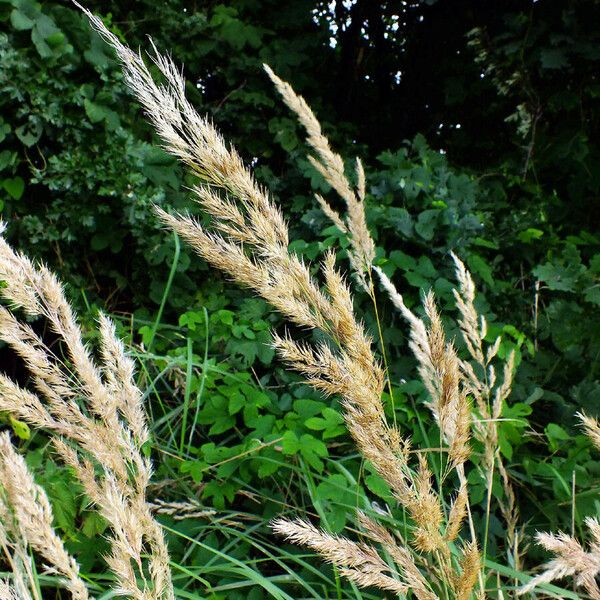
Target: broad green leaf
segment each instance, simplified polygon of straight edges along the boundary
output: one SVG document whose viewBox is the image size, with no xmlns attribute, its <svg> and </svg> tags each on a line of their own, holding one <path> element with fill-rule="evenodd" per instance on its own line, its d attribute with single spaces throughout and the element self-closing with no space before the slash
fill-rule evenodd
<svg viewBox="0 0 600 600">
<path fill-rule="evenodd" d="M 283 454 L 292 455 L 297 454 L 301 446 L 300 441 L 296 435 L 293 431 L 286 431 L 283 436 L 282 441 L 282 450 Z"/>
<path fill-rule="evenodd" d="M 10 19 L 11 23 L 14 28 L 21 31 L 25 30 L 29 30 L 33 28 L 35 21 L 35 19 L 29 16 L 20 10 L 16 8 L 11 12 Z"/>
<path fill-rule="evenodd" d="M 24 440 L 28 440 L 31 436 L 31 432 L 29 426 L 24 422 L 9 416 L 9 421 L 12 429 L 15 434 L 19 439 Z"/>
<path fill-rule="evenodd" d="M 4 179 L 2 182 L 3 187 L 14 200 L 18 200 L 22 197 L 25 187 L 25 183 L 22 178 L 17 176 L 18 177 Z"/>
</svg>

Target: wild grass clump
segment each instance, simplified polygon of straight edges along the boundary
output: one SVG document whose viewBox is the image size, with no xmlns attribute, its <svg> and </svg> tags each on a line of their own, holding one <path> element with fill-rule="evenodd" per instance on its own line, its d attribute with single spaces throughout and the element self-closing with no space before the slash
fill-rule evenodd
<svg viewBox="0 0 600 600">
<path fill-rule="evenodd" d="M 109 551 L 105 561 L 115 578 L 114 592 L 139 600 L 160 600 L 174 598 L 167 550 L 162 530 L 152 515 L 145 497 L 151 474 L 151 464 L 141 449 L 149 438 L 141 393 L 134 381 L 134 366 L 108 317 L 100 314 L 98 358 L 94 359 L 83 340 L 81 328 L 58 280 L 45 266 L 37 265 L 13 250 L 4 239 L 0 238 L 0 278 L 4 283 L 0 296 L 7 306 L 0 306 L 0 337 L 24 362 L 30 373 L 32 389 L 22 387 L 4 374 L 0 374 L 0 410 L 50 434 L 56 453 L 73 471 L 90 501 L 110 526 Z M 12 594 L 20 598 L 40 598 L 32 574 L 30 551 L 44 559 L 49 571 L 60 575 L 66 588 L 77 598 L 88 598 L 75 561 L 67 553 L 52 528 L 52 514 L 46 495 L 34 482 L 23 461 L 14 451 L 4 434 L 0 441 L 0 465 L 2 492 L 0 499 L 0 535 L 4 551 L 13 571 Z M 25 319 L 44 319 L 59 340 L 51 349 Z"/>
<path fill-rule="evenodd" d="M 193 188 L 196 200 L 211 219 L 210 231 L 191 218 L 158 210 L 159 218 L 186 240 L 203 258 L 264 298 L 294 325 L 321 333 L 323 341 L 314 344 L 300 343 L 287 334 L 274 334 L 274 345 L 283 360 L 317 390 L 340 398 L 347 427 L 360 451 L 389 486 L 395 498 L 413 521 L 410 539 L 404 539 L 362 514 L 359 520 L 370 543 L 334 537 L 301 520 L 276 520 L 273 529 L 318 551 L 358 585 L 375 586 L 402 594 L 412 591 L 417 597 L 431 599 L 443 594 L 468 599 L 479 580 L 479 595 L 484 594 L 480 554 L 475 537 L 459 545 L 455 544 L 469 510 L 464 464 L 470 454 L 471 415 L 469 389 L 453 346 L 446 341 L 433 296 L 424 299 L 428 325 L 403 307 L 412 327 L 412 346 L 421 365 L 421 374 L 432 397 L 431 406 L 441 431 L 440 449 L 448 453 L 437 485 L 452 481 L 451 472 L 457 475 L 459 486 L 454 502 L 449 503 L 434 485 L 432 472 L 425 454 L 419 454 L 415 463 L 409 441 L 386 419 L 382 394 L 387 383 L 385 370 L 375 356 L 370 337 L 355 316 L 350 289 L 335 266 L 336 256 L 330 252 L 321 265 L 322 288 L 299 258 L 288 250 L 289 238 L 286 222 L 266 191 L 259 187 L 235 150 L 227 146 L 212 124 L 194 110 L 185 97 L 185 82 L 172 61 L 155 51 L 153 59 L 165 81 L 157 85 L 141 57 L 128 49 L 95 17 L 88 15 L 103 37 L 114 47 L 123 66 L 125 80 L 143 106 L 167 150 L 187 164 L 202 183 Z M 347 223 L 321 198 L 320 202 L 336 224 L 349 232 L 352 242 L 351 260 L 360 283 L 375 297 L 372 276 L 374 245 L 367 228 L 364 212 L 364 172 L 357 162 L 358 189 L 354 189 L 345 176 L 342 159 L 332 151 L 308 105 L 269 70 L 270 75 L 291 107 L 297 110 L 319 159 L 311 161 L 344 199 L 348 208 Z M 380 545 L 395 561 L 394 568 L 384 561 L 372 544 Z"/>
<path fill-rule="evenodd" d="M 457 322 L 466 350 L 462 357 L 447 336 L 433 292 L 424 295 L 421 310 L 411 310 L 384 271 L 375 264 L 375 245 L 365 218 L 366 181 L 361 160 L 356 160 L 353 184 L 346 175 L 343 159 L 333 151 L 309 105 L 267 67 L 266 71 L 307 132 L 312 164 L 343 200 L 347 210 L 342 216 L 320 195 L 316 199 L 329 219 L 350 238 L 350 265 L 359 285 L 369 294 L 379 327 L 380 360 L 368 331 L 355 314 L 350 286 L 336 265 L 336 253 L 327 253 L 316 275 L 289 247 L 288 224 L 267 191 L 259 185 L 234 148 L 228 145 L 207 118 L 200 116 L 186 98 L 184 77 L 172 61 L 154 49 L 152 59 L 163 79 L 158 84 L 141 56 L 131 51 L 96 17 L 85 11 L 93 26 L 115 50 L 128 84 L 161 138 L 166 150 L 184 162 L 199 181 L 192 193 L 211 223 L 207 228 L 190 217 L 157 209 L 158 218 L 190 244 L 206 261 L 272 304 L 290 324 L 316 335 L 301 343 L 291 332 L 273 333 L 273 344 L 283 362 L 316 390 L 340 400 L 345 423 L 357 449 L 387 485 L 406 517 L 403 524 L 357 511 L 358 539 L 336 535 L 303 519 L 275 518 L 271 528 L 286 539 L 314 550 L 357 587 L 374 587 L 401 597 L 423 600 L 502 597 L 505 589 L 516 591 L 516 585 L 488 575 L 487 544 L 491 516 L 496 502 L 507 528 L 506 553 L 513 577 L 521 580 L 521 532 L 514 484 L 499 451 L 498 425 L 513 385 L 515 353 L 499 359 L 500 339 L 487 343 L 487 322 L 475 309 L 476 292 L 472 276 L 455 254 Z M 143 449 L 149 435 L 140 392 L 134 381 L 134 367 L 107 316 L 99 317 L 97 356 L 84 344 L 80 327 L 56 277 L 46 267 L 35 265 L 0 239 L 0 293 L 7 306 L 0 307 L 0 336 L 26 364 L 31 374 L 32 389 L 21 387 L 5 375 L 0 375 L 0 409 L 50 433 L 58 456 L 73 470 L 87 497 L 110 526 L 107 564 L 114 577 L 113 593 L 141 600 L 175 599 L 165 539 L 151 509 L 176 510 L 176 506 L 149 505 L 146 496 L 152 469 Z M 40 556 L 74 598 L 87 599 L 89 592 L 76 564 L 53 529 L 49 501 L 9 442 L 7 434 L 0 437 L 0 541 L 12 570 L 12 580 L 0 583 L 0 598 L 39 598 L 30 552 Z M 386 418 L 385 388 L 393 399 L 377 304 L 383 290 L 408 324 L 410 344 L 439 434 L 437 448 L 412 449 L 411 440 Z M 523 593 L 568 574 L 594 598 L 600 597 L 594 577 L 600 569 L 600 525 L 591 519 L 586 524 L 593 540 L 588 553 L 572 536 L 540 534 L 538 541 L 557 556 L 544 571 L 519 590 Z M 477 530 L 469 497 L 469 472 L 478 468 L 487 484 L 483 531 Z M 49 348 L 23 317 L 45 319 L 60 341 L 56 349 Z M 600 428 L 594 420 L 581 416 L 586 430 L 597 445 Z M 496 472 L 502 482 L 504 497 L 495 501 L 492 490 Z M 190 502 L 184 508 L 197 516 L 203 511 Z M 483 448 L 482 456 L 473 456 L 474 440 Z"/>
</svg>

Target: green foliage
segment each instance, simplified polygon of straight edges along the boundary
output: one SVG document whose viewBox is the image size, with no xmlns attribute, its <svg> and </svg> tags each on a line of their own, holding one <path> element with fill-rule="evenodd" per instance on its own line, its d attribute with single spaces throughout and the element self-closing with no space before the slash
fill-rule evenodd
<svg viewBox="0 0 600 600">
<path fill-rule="evenodd" d="M 328 248 L 336 248 L 343 267 L 348 240 L 316 207 L 311 192 L 323 193 L 339 208 L 329 188 L 308 161 L 298 126 L 277 102 L 259 66 L 266 61 L 308 98 L 343 155 L 364 157 L 367 171 L 367 219 L 377 243 L 377 263 L 397 284 L 410 307 L 418 306 L 421 293 L 433 288 L 446 314 L 455 315 L 449 250 L 459 251 L 482 289 L 477 308 L 489 318 L 488 342 L 503 334 L 500 358 L 516 348 L 520 368 L 506 420 L 499 425 L 500 450 L 515 480 L 527 531 L 569 529 L 573 501 L 576 527 L 593 511 L 600 473 L 588 442 L 572 428 L 572 415 L 580 408 L 597 415 L 600 404 L 600 242 L 594 231 L 600 190 L 598 141 L 597 4 L 535 2 L 527 15 L 522 9 L 453 7 L 441 2 L 417 3 L 392 29 L 392 3 L 340 3 L 332 13 L 324 2 L 207 2 L 193 8 L 177 0 L 157 4 L 142 0 L 134 5 L 100 2 L 97 9 L 134 48 L 148 32 L 185 65 L 192 102 L 208 113 L 255 167 L 258 178 L 280 198 L 293 230 L 292 250 L 316 263 Z M 182 598 L 369 598 L 340 583 L 331 569 L 272 540 L 265 524 L 283 511 L 320 517 L 331 531 L 340 532 L 356 508 L 384 512 L 394 505 L 385 483 L 356 456 L 335 400 L 320 397 L 281 369 L 270 346 L 270 331 L 280 321 L 262 301 L 234 289 L 182 247 L 170 278 L 175 246 L 153 219 L 152 204 L 195 212 L 183 170 L 156 144 L 127 93 L 111 54 L 74 9 L 50 1 L 0 0 L 0 209 L 16 247 L 47 262 L 72 285 L 74 301 L 88 305 L 90 320 L 99 302 L 122 317 L 122 333 L 137 351 L 154 427 L 150 450 L 158 466 L 157 479 L 169 482 L 155 497 L 170 500 L 196 499 L 219 512 L 214 520 L 175 521 L 166 516 L 175 562 L 193 566 L 176 577 Z M 19 423 L 0 417 L 29 448 L 28 457 L 53 500 L 58 524 L 90 573 L 99 570 L 105 524 L 88 511 L 69 474 L 49 461 L 43 440 Z M 383 297 L 380 313 L 394 394 L 387 402 L 388 415 L 425 447 L 435 438 L 406 343 L 406 327 Z M 488 483 L 473 469 L 469 475 L 477 515 L 482 513 Z M 364 293 L 358 291 L 355 305 L 373 334 L 378 330 Z M 491 527 L 491 553 L 505 532 L 497 518 Z M 355 26 L 362 19 L 371 41 Z M 503 493 L 497 477 L 493 493 Z"/>
<path fill-rule="evenodd" d="M 143 140 L 133 129 L 134 110 L 124 111 L 128 99 L 113 62 L 102 43 L 73 9 L 47 4 L 42 5 L 28 0 L 16 0 L 1 6 L 7 9 L 2 17 L 14 27 L 0 37 L 2 104 L 5 140 L 1 163 L 4 189 L 8 195 L 4 200 L 4 214 L 14 225 L 11 233 L 22 240 L 21 247 L 60 264 L 78 286 L 102 289 L 118 298 L 124 289 L 135 289 L 143 263 L 156 278 L 159 272 L 156 266 L 165 263 L 164 243 L 155 225 L 149 224 L 145 216 L 153 203 L 183 201 L 175 161 Z M 132 261 L 117 270 L 110 263 L 126 250 Z M 76 272 L 90 275 L 76 277 Z"/>
</svg>

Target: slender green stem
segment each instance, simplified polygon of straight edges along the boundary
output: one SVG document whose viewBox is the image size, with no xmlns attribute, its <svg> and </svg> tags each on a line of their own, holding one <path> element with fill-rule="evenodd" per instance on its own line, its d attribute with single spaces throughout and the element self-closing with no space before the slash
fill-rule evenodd
<svg viewBox="0 0 600 600">
<path fill-rule="evenodd" d="M 193 363 L 193 342 L 191 337 L 187 337 L 187 356 L 186 377 L 183 412 L 180 436 L 180 454 L 183 454 L 184 449 L 190 400 L 191 392 L 193 371 L 192 367 Z"/>
<path fill-rule="evenodd" d="M 372 275 L 372 271 L 369 267 L 368 271 L 369 277 L 370 296 L 373 304 L 382 355 L 387 380 L 387 384 L 390 397 L 391 406 L 393 417 L 394 426 L 397 426 L 395 404 L 394 397 L 386 351 L 384 343 L 382 330 L 376 298 Z"/>
<path fill-rule="evenodd" d="M 147 351 L 150 351 L 159 325 L 163 314 L 167 299 L 168 298 L 178 264 L 180 253 L 180 243 L 178 235 L 174 232 L 173 232 L 175 247 L 172 263 L 170 271 L 157 316 L 152 329 L 150 339 L 147 347 Z"/>
<path fill-rule="evenodd" d="M 340 600 L 342 599 L 342 593 L 341 580 L 338 569 L 335 565 L 333 569 L 335 579 L 337 598 Z"/>
<path fill-rule="evenodd" d="M 436 550 L 434 554 L 437 562 L 443 573 L 443 564 L 445 561 L 439 550 Z M 445 600 L 450 600 L 449 592 L 447 584 L 444 584 L 443 579 L 440 583 L 440 588 L 443 592 Z"/>
<path fill-rule="evenodd" d="M 208 369 L 209 330 L 208 313 L 206 307 L 203 307 L 203 311 L 205 323 L 205 342 L 204 355 L 202 369 L 202 377 L 199 390 L 196 397 L 196 405 L 193 422 L 190 431 L 188 439 L 188 452 L 190 451 L 193 437 L 196 428 L 200 410 L 200 403 L 203 395 Z"/>
<path fill-rule="evenodd" d="M 494 473 L 495 461 L 495 457 L 494 455 L 488 476 L 488 486 L 486 504 L 485 524 L 483 546 L 483 576 L 485 580 L 485 564 L 487 557 L 487 551 L 489 531 L 491 507 L 491 500 L 492 494 Z"/>
</svg>

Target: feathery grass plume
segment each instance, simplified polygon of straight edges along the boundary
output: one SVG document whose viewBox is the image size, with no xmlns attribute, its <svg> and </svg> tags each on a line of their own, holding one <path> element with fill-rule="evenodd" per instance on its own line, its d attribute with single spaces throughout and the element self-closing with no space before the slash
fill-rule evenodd
<svg viewBox="0 0 600 600">
<path fill-rule="evenodd" d="M 31 596 L 26 594 L 22 596 L 17 592 L 15 588 L 8 583 L 8 581 L 0 580 L 0 600 L 30 600 Z"/>
<path fill-rule="evenodd" d="M 589 552 L 585 551 L 581 544 L 573 537 L 565 533 L 552 534 L 539 532 L 536 536 L 537 542 L 557 557 L 546 564 L 542 573 L 520 588 L 518 593 L 522 595 L 531 591 L 540 584 L 547 583 L 569 576 L 573 576 L 577 586 L 582 587 L 589 596 L 595 600 L 600 600 L 600 590 L 595 578 L 600 571 L 600 525 L 596 519 L 588 518 L 585 522 L 592 539 Z"/>
<path fill-rule="evenodd" d="M 576 415 L 583 427 L 586 434 L 593 444 L 596 449 L 600 450 L 600 425 L 597 419 L 589 416 L 582 412 L 578 412 Z"/>
<path fill-rule="evenodd" d="M 331 149 L 328 139 L 324 135 L 318 120 L 304 99 L 296 93 L 290 85 L 278 77 L 268 66 L 263 66 L 289 108 L 295 113 L 307 132 L 307 141 L 318 156 L 318 160 L 310 156 L 311 162 L 346 203 L 347 211 L 344 220 L 321 196 L 316 197 L 325 213 L 339 229 L 350 234 L 351 244 L 350 258 L 352 267 L 363 285 L 369 291 L 365 278 L 365 272 L 370 271 L 375 254 L 375 245 L 367 227 L 364 204 L 365 192 L 365 176 L 362 162 L 358 158 L 356 164 L 357 188 L 355 192 L 345 173 L 343 159 Z M 431 407 L 445 435 L 449 439 L 451 464 L 456 465 L 464 463 L 469 454 L 468 441 L 470 434 L 470 410 L 465 392 L 459 397 L 458 386 L 459 374 L 457 357 L 451 346 L 445 344 L 445 338 L 433 297 L 429 295 L 424 306 L 432 325 L 426 335 L 424 325 L 416 331 L 412 346 L 413 352 L 421 352 L 425 349 L 418 343 L 418 336 L 423 335 L 430 337 L 428 347 L 434 353 L 429 357 L 422 356 L 428 365 L 422 362 L 421 377 L 434 400 Z M 408 319 L 411 324 L 415 324 L 415 319 Z"/>
<path fill-rule="evenodd" d="M 473 397 L 480 418 L 474 420 L 474 434 L 484 445 L 484 455 L 483 466 L 488 483 L 488 489 L 486 523 L 489 523 L 490 503 L 494 469 L 498 469 L 506 497 L 498 503 L 507 527 L 507 538 L 509 555 L 515 568 L 519 569 L 520 545 L 521 534 L 518 529 L 519 513 L 513 484 L 500 454 L 497 424 L 502 415 L 503 406 L 511 391 L 515 368 L 515 352 L 511 351 L 505 360 L 501 379 L 498 382 L 494 361 L 500 347 L 501 337 L 497 338 L 493 344 L 487 344 L 484 339 L 487 333 L 487 322 L 483 315 L 479 315 L 475 307 L 476 288 L 471 275 L 463 263 L 455 254 L 451 252 L 459 288 L 453 291 L 460 315 L 459 326 L 468 351 L 479 372 L 478 374 L 470 361 L 459 361 L 460 367 L 467 391 Z"/>
<path fill-rule="evenodd" d="M 190 519 L 207 519 L 217 514 L 215 510 L 202 508 L 197 502 L 167 502 L 156 498 L 153 502 L 149 503 L 151 508 L 155 514 L 169 515 L 173 520 L 178 521 Z"/>
<path fill-rule="evenodd" d="M 8 504 L 4 489 L 0 486 L 0 547 L 2 551 L 4 561 L 11 569 L 11 580 L 0 580 L 0 600 L 40 600 L 35 584 L 32 560 L 29 554 L 27 544 L 19 529 L 14 513 Z"/>
<path fill-rule="evenodd" d="M 542 583 L 547 583 L 566 577 L 573 576 L 576 585 L 583 588 L 590 597 L 595 600 L 600 600 L 600 588 L 595 578 L 600 572 L 600 524 L 597 518 L 589 517 L 585 519 L 585 525 L 590 538 L 588 551 L 586 551 L 580 542 L 571 535 L 561 532 L 557 534 L 538 532 L 536 536 L 537 542 L 556 557 L 545 565 L 541 573 L 519 589 L 519 595 L 527 593 Z M 597 420 L 580 412 L 576 415 L 580 421 L 588 438 L 596 448 L 600 450 L 600 426 Z"/>
<path fill-rule="evenodd" d="M 472 423 L 470 403 L 459 366 L 459 360 L 452 344 L 447 342 L 433 293 L 428 293 L 423 300 L 423 307 L 429 322 L 429 326 L 406 306 L 402 297 L 386 274 L 379 267 L 373 266 L 381 283 L 394 305 L 404 317 L 410 326 L 409 346 L 418 363 L 418 372 L 430 396 L 429 407 L 440 429 L 441 438 L 440 443 L 445 442 L 448 447 L 448 461 L 442 480 L 454 467 L 460 483 L 459 491 L 448 516 L 445 538 L 448 542 L 456 539 L 466 518 L 468 519 L 472 543 L 476 541 L 475 527 L 471 516 L 468 498 L 468 488 L 464 464 L 472 452 L 469 444 Z M 482 579 L 479 586 L 483 587 Z"/>
<path fill-rule="evenodd" d="M 329 253 L 324 259 L 321 270 L 324 286 L 320 287 L 305 264 L 295 254 L 288 252 L 288 230 L 282 215 L 265 190 L 258 186 L 233 147 L 228 147 L 210 122 L 196 113 L 185 97 L 185 81 L 171 60 L 154 51 L 152 59 L 165 79 L 161 86 L 154 82 L 141 56 L 132 52 L 105 28 L 101 20 L 87 13 L 93 25 L 115 50 L 124 68 L 125 80 L 145 109 L 168 151 L 181 159 L 208 187 L 197 186 L 194 190 L 197 201 L 212 219 L 211 232 L 189 217 L 157 211 L 162 221 L 186 240 L 203 258 L 241 284 L 252 289 L 279 310 L 290 322 L 310 330 L 320 330 L 327 340 L 317 344 L 302 344 L 287 336 L 274 335 L 274 346 L 287 364 L 304 375 L 308 383 L 327 394 L 340 396 L 347 426 L 360 451 L 389 486 L 398 502 L 406 508 L 414 524 L 413 542 L 415 549 L 429 552 L 428 583 L 431 589 L 455 589 L 461 570 L 453 565 L 450 546 L 444 536 L 447 526 L 440 497 L 433 487 L 431 473 L 424 459 L 414 469 L 409 463 L 408 443 L 386 420 L 381 396 L 385 382 L 384 373 L 371 348 L 371 340 L 354 314 L 351 294 L 343 278 L 335 267 L 335 254 Z M 400 584 L 386 574 L 385 564 L 373 550 L 342 538 L 328 536 L 305 523 L 278 521 L 277 530 L 290 535 L 295 541 L 307 544 L 341 566 L 343 574 L 359 585 L 374 585 L 401 593 L 407 589 L 418 592 L 412 580 Z M 322 147 L 322 155 L 331 162 L 329 174 L 336 173 L 335 185 L 345 193 L 342 165 Z M 359 188 L 364 189 L 364 177 L 359 175 Z M 460 451 L 455 460 L 462 460 Z"/>
<path fill-rule="evenodd" d="M 126 354 L 110 320 L 104 316 L 99 317 L 99 361 L 94 360 L 82 337 L 82 331 L 56 277 L 43 265 L 38 266 L 11 248 L 4 239 L 0 238 L 0 278 L 4 283 L 0 295 L 11 308 L 0 306 L 0 339 L 9 345 L 28 367 L 35 392 L 21 387 L 5 375 L 0 374 L 0 409 L 34 426 L 46 429 L 53 437 L 54 446 L 62 459 L 73 468 L 86 493 L 111 527 L 110 552 L 106 559 L 116 578 L 116 593 L 140 600 L 160 600 L 173 598 L 168 555 L 161 528 L 152 515 L 144 495 L 151 475 L 151 465 L 141 450 L 148 437 L 141 392 L 134 384 L 134 364 Z M 44 318 L 58 337 L 65 356 L 56 355 L 34 331 L 31 326 L 19 319 L 12 308 L 19 308 L 29 317 Z"/>
<path fill-rule="evenodd" d="M 263 65 L 286 104 L 296 115 L 308 134 L 307 141 L 318 157 L 309 156 L 309 161 L 345 202 L 347 211 L 343 219 L 320 194 L 316 194 L 316 198 L 323 211 L 340 230 L 350 236 L 349 258 L 354 272 L 363 288 L 371 294 L 366 275 L 370 270 L 375 256 L 375 245 L 367 227 L 364 207 L 365 193 L 365 175 L 361 160 L 357 157 L 355 168 L 357 184 L 355 190 L 346 176 L 342 157 L 331 149 L 329 142 L 322 132 L 320 123 L 303 97 L 296 94 L 290 84 L 279 78 L 268 65 Z"/>
<path fill-rule="evenodd" d="M 7 432 L 0 434 L 0 485 L 3 490 L 7 507 L 11 511 L 21 539 L 45 560 L 47 572 L 61 575 L 61 585 L 67 589 L 75 600 L 87 600 L 89 596 L 84 583 L 79 574 L 79 568 L 74 558 L 70 556 L 52 526 L 53 516 L 49 501 L 43 489 L 36 484 L 22 456 L 15 451 Z"/>
<path fill-rule="evenodd" d="M 391 281 L 379 267 L 373 267 L 394 305 L 409 323 L 410 329 L 410 337 L 409 346 L 418 363 L 418 372 L 430 396 L 429 406 L 440 428 L 440 432 L 448 446 L 449 463 L 448 467 L 456 469 L 464 484 L 464 471 L 462 466 L 470 454 L 471 409 L 459 368 L 460 363 L 452 344 L 447 342 L 433 293 L 429 292 L 423 300 L 423 307 L 429 322 L 429 326 L 409 309 Z"/>
<path fill-rule="evenodd" d="M 451 506 L 448 518 L 447 528 L 444 536 L 446 540 L 453 541 L 457 539 L 463 524 L 468 514 L 468 486 L 463 476 L 458 493 Z"/>
<path fill-rule="evenodd" d="M 484 552 L 486 546 L 494 468 L 498 468 L 506 498 L 498 503 L 507 526 L 508 551 L 514 567 L 519 568 L 519 544 L 521 536 L 517 528 L 519 516 L 513 485 L 500 455 L 497 422 L 500 418 L 504 401 L 510 394 L 514 373 L 515 352 L 510 352 L 505 362 L 501 381 L 498 383 L 493 361 L 499 350 L 501 339 L 497 338 L 493 344 L 485 349 L 487 328 L 485 317 L 479 315 L 474 305 L 476 289 L 472 277 L 460 259 L 452 253 L 459 289 L 454 292 L 460 315 L 459 326 L 469 354 L 481 371 L 477 374 L 471 363 L 459 359 L 451 345 L 445 343 L 443 328 L 431 293 L 424 298 L 424 309 L 430 323 L 429 329 L 407 306 L 393 284 L 380 268 L 374 267 L 392 302 L 411 325 L 410 346 L 419 364 L 419 372 L 432 400 L 430 407 L 450 448 L 454 439 L 461 440 L 458 444 L 462 449 L 467 442 L 472 421 L 475 436 L 484 444 L 484 474 L 488 481 L 488 490 Z M 468 395 L 474 398 L 479 418 L 471 420 Z M 466 483 L 463 466 L 459 461 L 457 470 L 462 486 Z M 454 417 L 449 424 L 444 422 L 444 404 L 450 408 L 447 414 Z M 474 530 L 471 523 L 472 536 L 474 540 Z"/>
<path fill-rule="evenodd" d="M 475 542 L 466 543 L 462 550 L 462 556 L 460 561 L 461 573 L 456 582 L 455 591 L 455 596 L 456 600 L 469 600 L 480 572 L 480 564 L 481 560 L 478 548 Z"/>
<path fill-rule="evenodd" d="M 123 64 L 128 84 L 147 110 L 167 148 L 191 166 L 204 180 L 229 192 L 238 199 L 242 210 L 230 200 L 203 188 L 197 190 L 197 200 L 213 218 L 214 229 L 224 234 L 208 232 L 192 219 L 159 211 L 160 218 L 187 240 L 204 258 L 239 282 L 254 289 L 292 322 L 303 327 L 322 330 L 341 351 L 336 354 L 325 346 L 317 348 L 301 347 L 289 338 L 277 338 L 275 344 L 288 360 L 302 370 L 310 371 L 315 383 L 330 393 L 342 393 L 347 408 L 357 418 L 356 431 L 364 432 L 364 428 L 375 428 L 387 445 L 391 456 L 401 447 L 399 433 L 387 426 L 380 397 L 384 381 L 382 370 L 372 354 L 369 338 L 354 317 L 350 292 L 334 267 L 335 258 L 332 253 L 324 260 L 323 271 L 326 291 L 321 290 L 310 274 L 308 267 L 295 255 L 288 252 L 288 232 L 283 218 L 264 190 L 260 189 L 234 149 L 227 148 L 223 140 L 210 123 L 195 112 L 184 96 L 184 81 L 171 61 L 156 53 L 153 59 L 167 80 L 164 87 L 155 85 L 141 58 L 122 45 L 96 17 L 89 15 L 93 24 L 116 49 Z M 404 490 L 407 484 L 403 463 L 393 459 L 392 465 L 381 463 L 381 472 L 394 471 L 395 482 Z"/>
<path fill-rule="evenodd" d="M 279 519 L 272 523 L 273 530 L 292 542 L 309 547 L 316 551 L 329 562 L 337 566 L 345 577 L 362 587 L 373 587 L 394 592 L 399 595 L 404 595 L 411 589 L 419 600 L 436 600 L 437 596 L 432 592 L 424 578 L 414 564 L 411 554 L 397 546 L 394 547 L 394 560 L 400 568 L 397 572 L 393 571 L 372 546 L 362 542 L 353 542 L 345 538 L 329 534 L 300 519 L 293 520 Z M 381 535 L 387 537 L 387 530 L 381 529 Z M 395 577 L 389 576 L 391 572 Z"/>
<path fill-rule="evenodd" d="M 375 245 L 366 224 L 364 201 L 365 195 L 365 174 L 360 158 L 356 163 L 357 188 L 355 192 L 345 173 L 343 159 L 332 151 L 328 140 L 324 135 L 318 120 L 304 99 L 296 93 L 288 83 L 280 79 L 266 64 L 265 69 L 289 108 L 295 113 L 307 132 L 309 145 L 313 148 L 318 158 L 310 157 L 311 162 L 346 203 L 347 212 L 343 219 L 321 196 L 317 195 L 317 199 L 324 212 L 337 227 L 350 235 L 351 246 L 350 257 L 351 264 L 362 285 L 372 294 L 372 289 L 366 285 L 365 273 L 376 270 L 391 298 L 411 325 L 411 348 L 419 362 L 419 373 L 432 399 L 430 406 L 446 442 L 449 446 L 449 467 L 457 467 L 463 488 L 466 484 L 463 465 L 470 453 L 469 443 L 471 423 L 471 410 L 468 399 L 469 388 L 464 383 L 460 370 L 460 362 L 451 344 L 447 344 L 433 295 L 428 295 L 423 305 L 430 324 L 429 328 L 408 310 L 394 286 L 384 273 L 372 264 L 375 254 Z M 497 391 L 497 402 L 501 409 L 503 398 L 508 395 L 512 378 L 512 374 L 503 378 L 506 386 Z M 501 471 L 506 482 L 508 503 L 515 513 L 514 496 L 506 471 L 502 464 Z"/>
</svg>

